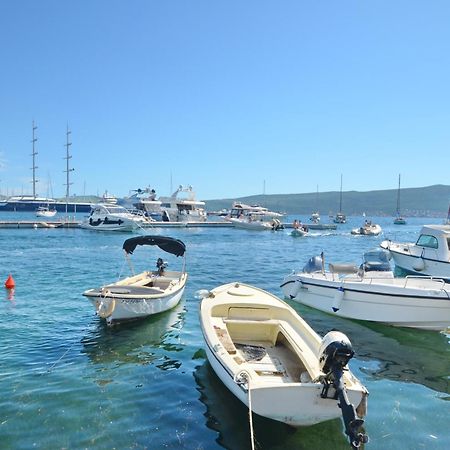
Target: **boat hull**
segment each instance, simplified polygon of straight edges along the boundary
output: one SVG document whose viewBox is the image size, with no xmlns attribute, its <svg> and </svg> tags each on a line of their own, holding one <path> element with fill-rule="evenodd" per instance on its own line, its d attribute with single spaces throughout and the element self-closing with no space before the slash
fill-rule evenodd
<svg viewBox="0 0 450 450">
<path fill-rule="evenodd" d="M 114 289 L 107 291 L 104 296 L 98 294 L 98 292 L 92 292 L 92 294 L 88 291 L 83 294 L 89 298 L 95 309 L 98 316 L 107 320 L 108 324 L 112 324 L 118 322 L 140 319 L 172 309 L 178 304 L 184 292 L 185 286 L 185 279 L 181 287 L 168 294 L 155 297 L 155 296 L 148 297 L 143 296 L 114 294 Z"/>
<path fill-rule="evenodd" d="M 450 292 L 448 288 L 443 289 L 444 283 L 440 280 L 435 280 L 415 278 L 395 279 L 389 280 L 398 285 L 392 285 L 387 279 L 385 284 L 370 282 L 331 281 L 319 276 L 315 277 L 308 274 L 303 275 L 299 274 L 286 277 L 281 286 L 284 295 L 303 304 L 340 317 L 386 323 L 395 326 L 407 327 L 430 330 L 443 330 L 450 326 Z M 419 285 L 430 281 L 430 289 L 420 288 Z"/>
<path fill-rule="evenodd" d="M 270 223 L 262 221 L 255 221 L 249 222 L 246 220 L 234 219 L 232 218 L 228 220 L 235 225 L 233 226 L 236 228 L 258 231 L 270 230 L 272 229 L 272 225 Z"/>
<path fill-rule="evenodd" d="M 443 278 L 450 281 L 450 262 L 439 260 L 423 254 L 421 249 L 409 244 L 396 244 L 385 240 L 381 245 L 381 247 L 389 250 L 396 266 L 408 272 L 420 275 L 424 275 Z"/>
</svg>

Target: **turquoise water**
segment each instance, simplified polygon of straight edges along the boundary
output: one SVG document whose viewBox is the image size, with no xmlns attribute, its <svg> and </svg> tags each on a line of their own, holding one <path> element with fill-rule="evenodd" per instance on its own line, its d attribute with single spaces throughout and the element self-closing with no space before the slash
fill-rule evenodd
<svg viewBox="0 0 450 450">
<path fill-rule="evenodd" d="M 217 380 L 205 358 L 198 318 L 198 302 L 194 292 L 237 280 L 253 284 L 281 296 L 279 285 L 284 275 L 303 266 L 309 257 L 324 251 L 328 261 L 360 262 L 362 253 L 376 246 L 386 237 L 403 241 L 415 241 L 422 223 L 433 223 L 425 219 L 410 219 L 407 226 L 393 226 L 391 217 L 377 219 L 385 231 L 381 237 L 350 236 L 350 229 L 362 223 L 362 218 L 352 218 L 334 232 L 314 232 L 306 238 L 293 238 L 287 232 L 254 232 L 227 228 L 154 230 L 154 234 L 166 234 L 186 242 L 189 278 L 184 298 L 174 310 L 143 321 L 108 329 L 94 313 L 93 306 L 80 294 L 85 290 L 117 279 L 120 273 L 127 273 L 121 246 L 128 234 L 104 234 L 74 229 L 0 229 L 1 281 L 11 272 L 17 284 L 13 295 L 4 289 L 0 303 L 0 341 L 2 348 L 0 364 L 0 447 L 16 449 L 42 448 L 149 449 L 250 449 L 247 409 Z M 367 449 L 450 449 L 448 422 L 450 415 L 450 354 L 449 335 L 346 320 L 291 303 L 320 335 L 336 327 L 349 336 L 357 354 L 349 365 L 370 391 L 366 430 L 371 439 Z M 297 430 L 266 419 L 254 417 L 256 443 L 260 449 L 349 449 L 340 419 Z M 158 255 L 155 250 L 138 248 L 134 256 L 136 270 L 143 269 L 147 261 L 152 267 Z M 170 268 L 175 268 L 181 261 L 169 258 Z M 24 213 L 20 218 L 32 218 Z"/>
</svg>

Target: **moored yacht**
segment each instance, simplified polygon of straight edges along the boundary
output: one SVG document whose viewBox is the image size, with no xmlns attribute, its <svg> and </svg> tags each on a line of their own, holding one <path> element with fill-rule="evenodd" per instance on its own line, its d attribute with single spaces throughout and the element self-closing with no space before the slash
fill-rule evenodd
<svg viewBox="0 0 450 450">
<path fill-rule="evenodd" d="M 169 197 L 159 197 L 164 220 L 176 222 L 206 222 L 207 216 L 205 209 L 205 202 L 197 200 L 194 192 L 192 186 L 183 187 L 181 184 L 176 191 Z M 183 198 L 180 194 L 185 196 Z"/>
</svg>

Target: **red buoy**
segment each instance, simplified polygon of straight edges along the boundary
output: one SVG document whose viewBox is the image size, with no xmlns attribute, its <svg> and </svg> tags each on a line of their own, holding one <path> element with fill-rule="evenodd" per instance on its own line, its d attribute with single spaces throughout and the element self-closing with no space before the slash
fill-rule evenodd
<svg viewBox="0 0 450 450">
<path fill-rule="evenodd" d="M 7 279 L 4 284 L 7 289 L 13 289 L 15 286 L 15 282 L 11 274 L 10 273 Z"/>
</svg>

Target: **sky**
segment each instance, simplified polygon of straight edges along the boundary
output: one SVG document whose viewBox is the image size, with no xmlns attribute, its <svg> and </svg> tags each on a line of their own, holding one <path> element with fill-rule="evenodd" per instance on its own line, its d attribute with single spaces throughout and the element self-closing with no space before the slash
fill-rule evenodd
<svg viewBox="0 0 450 450">
<path fill-rule="evenodd" d="M 32 192 L 32 122 L 36 123 L 37 194 L 65 196 L 66 128 L 70 129 L 71 194 L 102 194 L 105 190 L 122 198 L 132 189 L 151 186 L 161 195 L 167 195 L 179 185 L 192 185 L 199 199 L 236 198 L 249 195 L 337 191 L 343 174 L 343 190 L 365 191 L 396 188 L 400 172 L 404 188 L 450 183 L 450 2 L 446 0 L 342 0 L 225 1 L 197 0 L 1 0 L 0 13 L 0 194 L 26 194 Z"/>
</svg>

